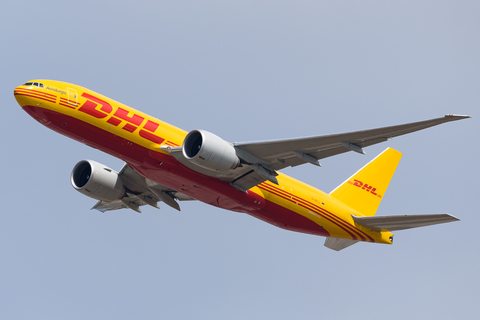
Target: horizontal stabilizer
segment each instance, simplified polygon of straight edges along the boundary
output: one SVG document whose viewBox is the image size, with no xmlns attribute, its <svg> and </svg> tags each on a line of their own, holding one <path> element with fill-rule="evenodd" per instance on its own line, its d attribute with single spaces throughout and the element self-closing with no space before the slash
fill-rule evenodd
<svg viewBox="0 0 480 320">
<path fill-rule="evenodd" d="M 358 242 L 359 241 L 353 240 L 336 238 L 328 237 L 326 240 L 324 245 L 328 248 L 337 251 L 339 251 L 348 247 Z"/>
<path fill-rule="evenodd" d="M 426 215 L 409 215 L 391 216 L 369 217 L 357 217 L 352 215 L 355 222 L 365 227 L 378 231 L 394 231 L 427 226 L 432 225 L 457 221 L 459 221 L 459 219 L 448 214 L 430 214 Z"/>
</svg>

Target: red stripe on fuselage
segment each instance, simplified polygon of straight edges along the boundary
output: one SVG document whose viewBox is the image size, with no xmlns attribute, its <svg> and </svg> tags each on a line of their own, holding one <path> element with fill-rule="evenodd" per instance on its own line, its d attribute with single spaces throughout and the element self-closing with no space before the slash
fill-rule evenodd
<svg viewBox="0 0 480 320">
<path fill-rule="evenodd" d="M 74 102 L 72 100 L 61 97 L 60 98 L 60 104 L 63 103 L 68 104 L 72 106 L 76 107 L 80 106 L 80 103 Z"/>
<path fill-rule="evenodd" d="M 41 96 L 36 94 L 31 94 L 15 92 L 14 95 L 25 96 L 39 99 L 50 102 L 54 103 L 57 101 L 50 98 Z"/>
<path fill-rule="evenodd" d="M 18 89 L 14 90 L 14 95 L 31 95 L 40 97 L 56 101 L 56 97 L 45 93 L 33 90 L 25 90 Z"/>
<path fill-rule="evenodd" d="M 345 225 L 339 221 L 337 217 L 324 214 L 315 209 L 307 203 L 307 204 L 299 199 L 293 199 L 293 197 L 281 194 L 276 190 L 265 184 L 257 186 L 264 190 L 272 193 L 284 199 L 308 210 L 331 222 L 339 227 L 351 236 L 353 240 L 357 240 L 357 236 L 353 233 L 348 230 L 348 226 Z M 361 241 L 365 241 L 365 238 L 361 237 Z"/>
<path fill-rule="evenodd" d="M 51 98 L 56 99 L 56 95 L 46 93 L 46 92 L 30 89 L 17 88 L 13 91 L 16 92 L 31 93 L 35 93 L 47 96 Z"/>
<path fill-rule="evenodd" d="M 171 141 L 168 141 L 166 142 L 172 146 L 178 147 L 179 145 Z"/>
<path fill-rule="evenodd" d="M 370 242 L 375 242 L 373 238 L 361 230 L 350 224 L 336 215 L 323 208 L 296 195 L 290 193 L 284 190 L 272 185 L 268 184 L 265 182 L 258 187 L 267 189 L 267 191 L 271 192 L 291 202 L 296 203 L 307 209 L 312 211 L 322 217 L 327 219 L 335 224 L 351 235 L 355 241 L 357 237 L 348 231 L 355 232 L 359 236 L 361 241 L 367 241 L 366 238 L 368 238 Z M 334 221 L 330 220 L 333 219 Z"/>
<path fill-rule="evenodd" d="M 55 131 L 92 147 L 101 150 L 126 162 L 138 173 L 154 181 L 206 203 L 229 210 L 246 213 L 261 220 L 285 229 L 314 235 L 329 236 L 327 231 L 311 220 L 305 217 L 272 202 L 263 200 L 261 204 L 254 201 L 262 198 L 252 192 L 245 193 L 234 188 L 227 182 L 203 175 L 186 167 L 169 155 L 148 149 L 112 133 L 70 116 L 35 106 L 24 106 L 23 109 L 39 122 Z"/>
<path fill-rule="evenodd" d="M 66 103 L 60 102 L 59 101 L 59 105 L 60 105 L 73 109 L 77 109 L 75 107 Z"/>
</svg>

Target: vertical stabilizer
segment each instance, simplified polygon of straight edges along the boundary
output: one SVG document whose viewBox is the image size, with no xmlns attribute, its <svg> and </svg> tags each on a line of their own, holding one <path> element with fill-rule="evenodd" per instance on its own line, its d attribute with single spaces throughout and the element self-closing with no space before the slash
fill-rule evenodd
<svg viewBox="0 0 480 320">
<path fill-rule="evenodd" d="M 364 216 L 374 216 L 386 191 L 402 155 L 401 153 L 391 148 L 388 148 L 330 193 L 333 197 L 342 202 L 359 213 Z"/>
</svg>

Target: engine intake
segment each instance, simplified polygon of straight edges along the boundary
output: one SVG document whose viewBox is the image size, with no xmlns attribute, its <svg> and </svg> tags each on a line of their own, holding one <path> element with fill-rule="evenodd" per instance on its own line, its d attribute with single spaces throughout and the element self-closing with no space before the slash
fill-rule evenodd
<svg viewBox="0 0 480 320">
<path fill-rule="evenodd" d="M 116 172 L 111 169 L 110 168 L 92 160 L 82 160 L 75 166 L 71 174 L 71 183 L 74 188 L 81 193 L 87 196 L 98 200 L 111 201 L 121 199 L 125 194 L 125 190 L 123 182 Z"/>
<path fill-rule="evenodd" d="M 196 165 L 209 170 L 224 172 L 235 168 L 239 166 L 240 160 L 236 154 L 234 146 L 230 143 L 224 140 L 212 133 L 202 130 L 194 130 L 189 132 L 183 143 L 182 150 L 184 157 Z"/>
</svg>

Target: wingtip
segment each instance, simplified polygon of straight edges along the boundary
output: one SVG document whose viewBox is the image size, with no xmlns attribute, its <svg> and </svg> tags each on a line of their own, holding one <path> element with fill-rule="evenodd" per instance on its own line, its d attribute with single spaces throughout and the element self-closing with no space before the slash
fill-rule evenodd
<svg viewBox="0 0 480 320">
<path fill-rule="evenodd" d="M 467 115 L 460 115 L 452 114 L 448 114 L 443 117 L 448 118 L 455 118 L 451 120 L 457 120 L 471 118 L 471 116 Z"/>
<path fill-rule="evenodd" d="M 460 221 L 461 221 L 460 219 L 455 216 L 452 215 L 447 213 L 446 215 L 450 217 L 451 221 L 451 222 Z"/>
</svg>

